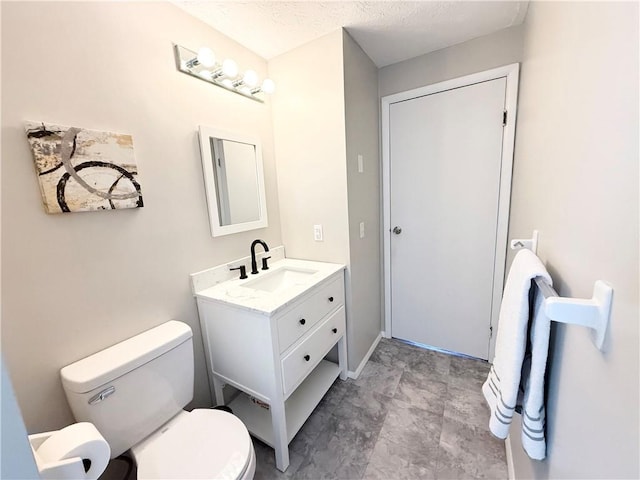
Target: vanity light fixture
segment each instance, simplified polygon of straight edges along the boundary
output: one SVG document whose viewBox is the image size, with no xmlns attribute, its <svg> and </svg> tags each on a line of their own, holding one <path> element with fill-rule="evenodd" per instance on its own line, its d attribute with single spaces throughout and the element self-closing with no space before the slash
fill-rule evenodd
<svg viewBox="0 0 640 480">
<path fill-rule="evenodd" d="M 275 90 L 275 84 L 271 79 L 265 78 L 261 84 L 257 73 L 249 68 L 240 77 L 238 67 L 235 61 L 229 59 L 219 62 L 211 49 L 204 47 L 195 52 L 179 45 L 174 45 L 177 67 L 182 72 L 246 97 L 263 103 L 263 94 L 272 94 Z"/>
<path fill-rule="evenodd" d="M 266 78 L 263 82 L 260 88 L 264 93 L 269 94 L 273 94 L 275 90 L 275 84 L 272 79 Z"/>
<path fill-rule="evenodd" d="M 252 70 L 247 70 L 244 74 L 242 78 L 234 81 L 233 83 L 234 87 L 239 88 L 237 87 L 245 86 L 251 89 L 257 85 L 258 81 L 258 76 L 256 72 Z"/>
<path fill-rule="evenodd" d="M 219 67 L 215 71 L 213 74 L 213 79 L 218 79 L 222 80 L 235 78 L 238 74 L 238 68 L 236 62 L 231 59 L 225 59 Z"/>
<path fill-rule="evenodd" d="M 214 52 L 210 49 L 206 47 L 201 47 L 199 50 L 196 57 L 188 61 L 187 64 L 190 68 L 192 68 L 198 65 L 201 65 L 206 68 L 210 68 L 215 65 L 215 56 Z"/>
</svg>

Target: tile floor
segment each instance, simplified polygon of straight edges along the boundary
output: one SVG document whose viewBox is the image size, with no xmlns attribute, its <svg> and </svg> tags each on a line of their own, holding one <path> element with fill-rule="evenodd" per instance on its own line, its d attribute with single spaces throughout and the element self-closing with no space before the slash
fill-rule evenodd
<svg viewBox="0 0 640 480">
<path fill-rule="evenodd" d="M 493 437 L 488 430 L 489 411 L 481 392 L 481 386 L 490 368 L 486 362 L 452 356 L 411 346 L 397 340 L 382 339 L 358 379 L 345 381 L 337 380 L 290 445 L 290 466 L 284 474 L 275 468 L 273 449 L 254 439 L 257 458 L 256 480 L 271 479 L 369 479 L 373 480 L 483 478 L 504 480 L 508 477 L 504 442 Z"/>
</svg>

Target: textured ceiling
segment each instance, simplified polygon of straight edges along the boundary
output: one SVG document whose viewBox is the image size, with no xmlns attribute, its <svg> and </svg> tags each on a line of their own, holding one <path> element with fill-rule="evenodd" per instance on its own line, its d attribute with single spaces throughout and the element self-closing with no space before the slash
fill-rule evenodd
<svg viewBox="0 0 640 480">
<path fill-rule="evenodd" d="M 506 1 L 502 2 L 476 1 L 341 1 L 238 1 L 172 0 L 174 4 L 266 59 L 272 58 L 344 26 L 379 68 L 387 65 L 466 41 L 523 22 L 529 1 Z"/>
</svg>

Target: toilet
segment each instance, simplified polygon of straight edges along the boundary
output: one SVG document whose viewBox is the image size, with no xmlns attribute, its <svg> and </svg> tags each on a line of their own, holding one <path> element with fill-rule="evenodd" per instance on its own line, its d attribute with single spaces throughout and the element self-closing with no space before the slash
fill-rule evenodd
<svg viewBox="0 0 640 480">
<path fill-rule="evenodd" d="M 130 449 L 137 466 L 138 479 L 214 479 L 251 480 L 255 472 L 256 462 L 254 449 L 247 429 L 237 417 L 222 410 L 198 409 L 188 412 L 182 409 L 193 399 L 194 371 L 192 332 L 188 325 L 177 321 L 169 321 L 67 366 L 61 369 L 63 387 L 72 411 L 78 422 L 92 422 L 109 444 L 112 459 Z"/>
</svg>

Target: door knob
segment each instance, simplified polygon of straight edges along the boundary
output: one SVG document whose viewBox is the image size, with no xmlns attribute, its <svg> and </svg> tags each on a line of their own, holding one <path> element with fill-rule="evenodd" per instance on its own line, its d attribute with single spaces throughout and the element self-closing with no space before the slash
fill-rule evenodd
<svg viewBox="0 0 640 480">
<path fill-rule="evenodd" d="M 394 234 L 398 235 L 402 232 L 402 228 L 398 226 L 395 226 L 392 231 L 393 231 Z"/>
</svg>

